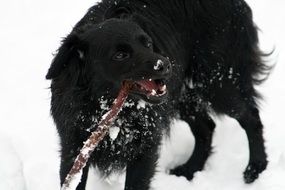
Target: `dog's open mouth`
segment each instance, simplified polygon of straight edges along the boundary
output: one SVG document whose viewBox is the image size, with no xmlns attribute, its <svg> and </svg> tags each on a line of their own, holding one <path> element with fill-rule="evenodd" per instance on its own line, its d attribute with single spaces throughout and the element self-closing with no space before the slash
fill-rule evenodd
<svg viewBox="0 0 285 190">
<path fill-rule="evenodd" d="M 150 103 L 156 104 L 161 103 L 165 101 L 167 96 L 167 91 L 166 80 L 164 79 L 148 79 L 146 80 L 132 81 L 133 84 L 130 93 L 133 95 Z"/>
<path fill-rule="evenodd" d="M 159 97 L 165 95 L 167 92 L 167 90 L 165 82 L 163 79 L 159 79 L 151 80 L 153 79 L 149 79 L 147 80 L 135 81 L 134 84 L 134 90 L 135 90 L 146 95 L 150 97 L 150 96 L 154 96 Z"/>
</svg>

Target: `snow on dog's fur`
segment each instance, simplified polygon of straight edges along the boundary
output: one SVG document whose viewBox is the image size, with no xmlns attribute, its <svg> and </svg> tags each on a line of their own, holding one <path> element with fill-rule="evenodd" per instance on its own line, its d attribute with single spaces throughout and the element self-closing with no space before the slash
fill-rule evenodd
<svg viewBox="0 0 285 190">
<path fill-rule="evenodd" d="M 194 172 L 202 169 L 207 158 L 211 151 L 211 142 L 215 124 L 208 114 L 209 108 L 219 114 L 226 114 L 236 119 L 245 130 L 249 139 L 250 158 L 249 163 L 244 173 L 245 182 L 249 183 L 255 180 L 266 167 L 267 163 L 262 134 L 262 124 L 260 120 L 256 100 L 259 96 L 254 88 L 254 84 L 259 84 L 264 80 L 269 69 L 264 65 L 261 59 L 262 55 L 258 47 L 257 31 L 252 20 L 251 10 L 243 0 L 200 1 L 192 0 L 157 0 L 153 1 L 139 0 L 106 0 L 91 8 L 70 34 L 66 37 L 53 61 L 46 77 L 52 80 L 51 89 L 52 93 L 51 108 L 52 115 L 55 121 L 61 141 L 61 164 L 60 173 L 62 182 L 70 169 L 77 154 L 85 140 L 96 127 L 101 117 L 106 111 L 117 94 L 121 83 L 127 80 L 135 83 L 127 103 L 113 125 L 120 129 L 115 138 L 107 137 L 94 152 L 87 167 L 83 170 L 83 176 L 77 189 L 85 189 L 89 165 L 96 165 L 103 175 L 107 175 L 115 171 L 121 171 L 126 167 L 126 176 L 125 189 L 145 190 L 149 189 L 150 181 L 154 174 L 156 162 L 158 157 L 158 148 L 163 134 L 168 132 L 170 120 L 175 117 L 185 120 L 190 126 L 196 140 L 195 147 L 192 157 L 183 165 L 171 171 L 171 173 L 192 179 Z M 146 101 L 145 105 L 141 106 L 141 101 Z"/>
</svg>

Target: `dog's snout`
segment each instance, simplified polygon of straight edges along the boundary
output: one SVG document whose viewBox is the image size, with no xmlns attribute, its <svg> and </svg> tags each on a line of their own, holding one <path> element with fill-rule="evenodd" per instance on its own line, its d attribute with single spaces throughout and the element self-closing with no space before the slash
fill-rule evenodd
<svg viewBox="0 0 285 190">
<path fill-rule="evenodd" d="M 159 72 L 163 74 L 169 74 L 171 72 L 172 68 L 171 63 L 167 60 L 158 59 L 156 63 L 155 63 L 153 68 L 154 70 Z"/>
</svg>

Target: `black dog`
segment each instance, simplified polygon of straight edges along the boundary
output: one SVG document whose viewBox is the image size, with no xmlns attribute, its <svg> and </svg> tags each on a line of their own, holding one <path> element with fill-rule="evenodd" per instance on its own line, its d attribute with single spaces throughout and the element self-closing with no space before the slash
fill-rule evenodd
<svg viewBox="0 0 285 190">
<path fill-rule="evenodd" d="M 94 164 L 105 175 L 122 170 L 126 167 L 126 176 L 125 189 L 132 190 L 147 190 L 154 174 L 161 137 L 168 129 L 171 118 L 179 117 L 189 123 L 196 140 L 195 147 L 192 157 L 184 165 L 170 171 L 174 174 L 184 176 L 188 179 L 192 179 L 195 171 L 202 170 L 205 162 L 211 151 L 211 142 L 215 124 L 208 114 L 209 109 L 213 110 L 218 114 L 226 114 L 236 119 L 245 131 L 249 139 L 250 159 L 244 174 L 245 183 L 249 183 L 255 180 L 266 167 L 267 163 L 262 132 L 263 127 L 260 120 L 256 100 L 259 96 L 254 88 L 254 84 L 260 84 L 266 77 L 270 69 L 261 60 L 262 54 L 259 50 L 258 43 L 257 31 L 252 20 L 251 10 L 243 0 L 222 0 L 218 1 L 202 0 L 105 0 L 90 9 L 83 19 L 78 23 L 64 41 L 52 63 L 46 78 L 52 80 L 51 89 L 52 93 L 51 110 L 60 136 L 62 149 L 60 174 L 62 183 L 83 143 L 98 124 L 98 120 L 106 111 L 116 96 L 122 83 L 127 79 L 135 84 L 128 102 L 119 115 L 114 125 L 121 128 L 117 137 L 110 135 L 98 147 L 84 170 L 82 179 L 77 189 L 85 189 L 89 165 Z"/>
</svg>

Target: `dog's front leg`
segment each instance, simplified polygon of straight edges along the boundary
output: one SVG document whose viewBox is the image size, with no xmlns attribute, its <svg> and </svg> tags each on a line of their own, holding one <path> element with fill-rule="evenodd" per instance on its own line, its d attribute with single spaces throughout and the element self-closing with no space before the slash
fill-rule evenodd
<svg viewBox="0 0 285 190">
<path fill-rule="evenodd" d="M 126 173 L 126 175 L 125 190 L 149 190 L 152 177 L 153 177 L 155 172 L 156 164 L 158 157 L 158 152 L 157 154 L 158 146 L 159 145 L 154 145 L 151 149 L 146 151 L 143 155 L 141 155 L 134 160 L 128 163 Z"/>
</svg>

